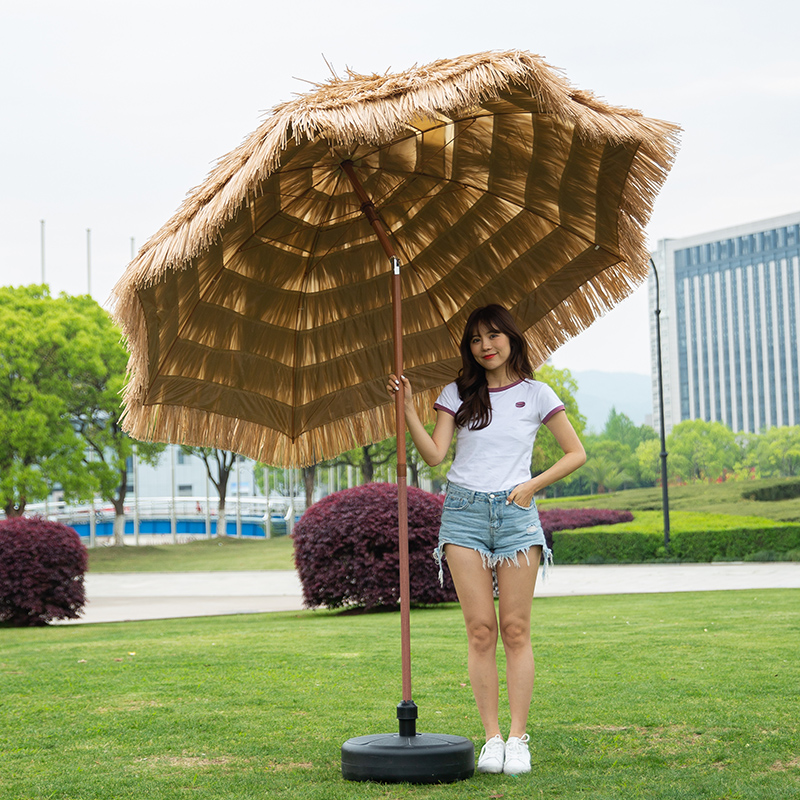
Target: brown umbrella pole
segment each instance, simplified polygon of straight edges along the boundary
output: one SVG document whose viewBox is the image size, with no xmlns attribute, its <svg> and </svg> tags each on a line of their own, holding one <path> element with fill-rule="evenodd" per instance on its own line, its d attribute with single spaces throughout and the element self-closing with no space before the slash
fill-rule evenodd
<svg viewBox="0 0 800 800">
<path fill-rule="evenodd" d="M 395 400 L 397 449 L 398 522 L 399 534 L 399 568 L 401 619 L 401 646 L 403 706 L 413 705 L 411 687 L 410 646 L 410 585 L 408 539 L 407 478 L 405 424 L 402 392 L 397 392 Z M 361 203 L 361 210 L 367 218 L 392 265 L 393 336 L 394 342 L 394 368 L 396 376 L 402 375 L 403 369 L 400 264 L 393 246 L 371 200 L 355 173 L 352 162 L 346 160 L 341 166 L 351 183 Z M 409 727 L 414 728 L 415 706 L 413 719 L 408 720 Z M 401 718 L 401 734 L 403 734 L 404 720 Z M 399 706 L 398 716 L 404 711 Z"/>
<path fill-rule="evenodd" d="M 470 778 L 474 772 L 474 748 L 471 741 L 463 737 L 416 732 L 417 708 L 411 697 L 410 638 L 410 578 L 409 571 L 405 425 L 402 392 L 396 392 L 396 407 L 398 510 L 401 623 L 401 640 L 403 699 L 397 706 L 399 734 L 381 734 L 351 738 L 342 745 L 342 776 L 349 780 L 375 780 L 383 782 L 443 783 Z M 400 263 L 372 202 L 354 172 L 352 162 L 342 162 L 342 168 L 349 179 L 361 203 L 361 210 L 370 222 L 392 266 L 392 294 L 395 373 L 399 376 L 403 373 Z"/>
</svg>

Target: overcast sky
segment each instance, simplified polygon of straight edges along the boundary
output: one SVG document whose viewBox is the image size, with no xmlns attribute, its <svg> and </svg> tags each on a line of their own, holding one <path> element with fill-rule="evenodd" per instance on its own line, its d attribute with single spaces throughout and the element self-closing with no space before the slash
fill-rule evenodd
<svg viewBox="0 0 800 800">
<path fill-rule="evenodd" d="M 172 215 L 187 192 L 203 180 L 214 163 L 252 131 L 272 106 L 310 88 L 300 80 L 320 81 L 330 77 L 322 53 L 341 75 L 347 65 L 360 72 L 399 70 L 441 58 L 494 49 L 526 49 L 564 71 L 574 86 L 591 90 L 610 103 L 679 123 L 685 130 L 677 162 L 657 202 L 649 228 L 650 244 L 800 210 L 800 57 L 797 45 L 800 5 L 789 0 L 647 3 L 636 0 L 578 0 L 542 3 L 536 0 L 361 2 L 210 0 L 40 0 L 34 3 L 0 0 L 0 146 L 0 286 L 41 281 L 40 220 L 45 220 L 45 275 L 54 292 L 87 292 L 87 229 L 91 229 L 92 295 L 103 304 L 131 256 L 131 239 L 138 248 Z M 554 364 L 574 370 L 650 372 L 646 292 L 642 289 L 555 354 Z"/>
</svg>

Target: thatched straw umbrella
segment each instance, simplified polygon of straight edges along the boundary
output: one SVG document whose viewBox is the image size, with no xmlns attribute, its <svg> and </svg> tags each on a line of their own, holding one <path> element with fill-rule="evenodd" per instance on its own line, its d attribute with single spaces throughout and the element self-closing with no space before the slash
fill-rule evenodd
<svg viewBox="0 0 800 800">
<path fill-rule="evenodd" d="M 316 463 L 353 447 L 398 434 L 398 484 L 404 484 L 404 434 L 400 396 L 394 409 L 383 387 L 391 368 L 410 377 L 422 418 L 430 417 L 433 398 L 459 367 L 457 343 L 467 315 L 477 306 L 499 301 L 512 312 L 529 339 L 538 363 L 626 296 L 648 275 L 644 226 L 676 152 L 678 127 L 633 111 L 612 107 L 575 88 L 534 54 L 516 51 L 483 53 L 389 74 L 334 79 L 276 108 L 240 146 L 227 155 L 137 255 L 114 290 L 115 315 L 131 347 L 130 378 L 124 397 L 127 429 L 135 437 L 231 449 L 271 464 L 298 465 Z M 407 609 L 403 609 L 404 701 L 411 701 L 407 673 Z M 393 306 L 386 257 L 395 265 Z M 404 524 L 401 491 L 401 564 Z"/>
</svg>

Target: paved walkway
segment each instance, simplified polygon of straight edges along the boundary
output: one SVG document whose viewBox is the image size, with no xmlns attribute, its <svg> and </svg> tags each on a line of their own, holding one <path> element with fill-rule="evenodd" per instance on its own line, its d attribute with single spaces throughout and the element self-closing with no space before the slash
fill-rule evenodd
<svg viewBox="0 0 800 800">
<path fill-rule="evenodd" d="M 241 572 L 86 574 L 87 601 L 82 619 L 58 624 L 72 624 L 189 617 L 299 610 L 303 608 L 301 583 L 294 571 L 252 571 Z M 536 592 L 539 597 L 780 588 L 800 588 L 800 563 L 722 563 L 704 564 L 557 566 L 550 571 L 546 581 L 540 581 Z"/>
</svg>

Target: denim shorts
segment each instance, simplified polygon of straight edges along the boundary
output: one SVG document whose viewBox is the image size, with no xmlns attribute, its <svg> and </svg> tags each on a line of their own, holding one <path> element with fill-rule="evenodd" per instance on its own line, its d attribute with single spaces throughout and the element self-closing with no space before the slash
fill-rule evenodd
<svg viewBox="0 0 800 800">
<path fill-rule="evenodd" d="M 528 509 L 507 500 L 513 489 L 489 493 L 473 491 L 449 482 L 443 507 L 438 544 L 433 556 L 439 566 L 439 581 L 443 583 L 443 571 L 444 545 L 453 544 L 475 550 L 481 554 L 485 568 L 495 568 L 497 564 L 506 563 L 519 566 L 518 555 L 522 553 L 529 565 L 528 551 L 532 546 L 542 546 L 543 578 L 546 573 L 547 566 L 552 563 L 552 553 L 547 546 L 534 501 Z"/>
</svg>

